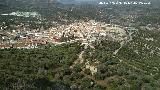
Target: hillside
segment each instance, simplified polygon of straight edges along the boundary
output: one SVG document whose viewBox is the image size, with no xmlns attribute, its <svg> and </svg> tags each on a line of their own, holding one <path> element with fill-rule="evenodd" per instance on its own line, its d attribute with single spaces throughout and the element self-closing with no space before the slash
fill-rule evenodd
<svg viewBox="0 0 160 90">
<path fill-rule="evenodd" d="M 117 54 L 113 52 L 119 48 L 120 48 L 120 43 L 114 41 L 106 40 L 102 40 L 94 43 L 94 48 L 88 47 L 87 48 L 79 43 L 68 44 L 64 44 L 59 46 L 48 45 L 43 48 L 35 49 L 28 49 L 30 50 L 25 49 L 19 50 L 21 49 L 8 49 L 0 50 L 0 63 L 1 61 L 0 70 L 1 70 L 0 77 L 1 81 L 0 88 L 3 89 L 27 89 L 25 90 L 32 89 L 46 89 L 46 88 L 62 90 L 62 89 L 66 90 L 75 89 L 87 89 L 103 90 L 107 89 L 112 90 L 129 90 L 127 89 L 134 90 L 159 90 L 160 76 L 159 68 L 160 58 L 160 48 L 159 44 L 160 40 L 159 34 L 160 32 L 143 30 L 139 28 L 139 30 L 133 33 L 132 36 L 133 39 L 125 42 Z"/>
<path fill-rule="evenodd" d="M 159 2 L 158 0 L 154 0 L 152 5 L 133 6 L 125 5 L 127 6 L 116 5 L 100 6 L 94 3 L 99 0 L 72 0 L 74 1 L 65 0 L 0 0 L 0 90 L 159 90 L 160 88 L 160 13 Z M 132 0 L 135 1 L 142 1 L 140 0 Z M 108 0 L 101 0 L 106 1 Z M 118 0 L 123 1 L 125 0 Z"/>
</svg>

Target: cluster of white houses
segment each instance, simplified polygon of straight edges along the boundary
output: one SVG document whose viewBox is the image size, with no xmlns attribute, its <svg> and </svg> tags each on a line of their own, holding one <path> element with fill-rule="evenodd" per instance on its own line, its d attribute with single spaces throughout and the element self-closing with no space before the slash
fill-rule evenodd
<svg viewBox="0 0 160 90">
<path fill-rule="evenodd" d="M 126 32 L 123 27 L 119 26 L 120 25 L 106 24 L 102 22 L 96 22 L 93 20 L 91 20 L 87 22 L 80 21 L 82 22 L 76 22 L 69 25 L 63 25 L 56 27 L 51 28 L 47 30 L 37 31 L 36 30 L 26 31 L 26 34 L 22 36 L 21 34 L 18 39 L 15 43 L 5 42 L 7 43 L 0 43 L 0 47 L 1 49 L 6 48 L 25 48 L 29 49 L 32 48 L 36 48 L 41 45 L 46 45 L 47 43 L 60 44 L 63 42 L 69 42 L 80 41 L 85 44 L 91 43 L 96 41 L 98 39 L 102 39 L 100 38 L 106 37 L 109 39 L 116 41 L 122 41 L 127 39 L 127 35 Z M 67 38 L 66 41 L 61 41 L 62 38 Z M 10 34 L 16 33 L 16 31 L 15 31 L 12 33 Z"/>
</svg>

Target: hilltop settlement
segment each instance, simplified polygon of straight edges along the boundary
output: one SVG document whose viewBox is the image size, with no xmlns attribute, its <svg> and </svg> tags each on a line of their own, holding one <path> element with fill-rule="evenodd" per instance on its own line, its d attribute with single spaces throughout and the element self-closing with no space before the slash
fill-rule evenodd
<svg viewBox="0 0 160 90">
<path fill-rule="evenodd" d="M 87 22 L 82 21 L 71 23 L 73 24 L 65 25 L 57 25 L 56 27 L 52 27 L 47 30 L 45 30 L 42 26 L 40 29 L 36 29 L 32 30 L 26 28 L 22 23 L 22 25 L 14 26 L 18 29 L 2 33 L 1 34 L 1 40 L 0 47 L 1 49 L 8 48 L 16 48 L 20 49 L 24 48 L 28 49 L 37 48 L 40 46 L 41 46 L 45 45 L 49 43 L 57 45 L 65 43 L 71 43 L 79 41 L 80 42 L 83 44 L 87 44 L 90 45 L 97 40 L 107 39 L 110 40 L 119 42 L 126 41 L 129 39 L 129 35 L 128 32 L 131 33 L 136 29 L 132 27 L 128 28 L 129 27 L 123 27 L 119 25 L 111 24 L 107 24 L 103 22 L 96 22 L 95 20 L 91 20 Z"/>
</svg>

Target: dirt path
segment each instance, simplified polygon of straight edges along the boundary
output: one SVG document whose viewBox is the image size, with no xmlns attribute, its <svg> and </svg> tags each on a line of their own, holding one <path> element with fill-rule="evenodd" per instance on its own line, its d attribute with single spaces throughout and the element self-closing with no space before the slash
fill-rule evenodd
<svg viewBox="0 0 160 90">
<path fill-rule="evenodd" d="M 82 51 L 81 52 L 78 56 L 78 59 L 74 61 L 72 65 L 69 67 L 72 68 L 77 64 L 82 64 L 84 61 L 83 55 L 85 51 L 84 50 Z M 87 43 L 84 47 L 84 49 L 87 49 L 88 45 Z"/>
<path fill-rule="evenodd" d="M 124 45 L 126 43 L 124 41 L 119 44 L 121 45 L 119 49 L 115 50 L 116 51 L 112 54 L 115 54 L 115 56 Z"/>
<path fill-rule="evenodd" d="M 132 31 L 130 34 L 129 32 L 129 39 L 127 41 L 123 41 L 119 44 L 121 45 L 119 49 L 115 50 L 113 54 L 115 54 L 116 55 L 122 47 L 128 43 L 129 42 L 133 40 L 132 33 L 133 35 Z"/>
</svg>

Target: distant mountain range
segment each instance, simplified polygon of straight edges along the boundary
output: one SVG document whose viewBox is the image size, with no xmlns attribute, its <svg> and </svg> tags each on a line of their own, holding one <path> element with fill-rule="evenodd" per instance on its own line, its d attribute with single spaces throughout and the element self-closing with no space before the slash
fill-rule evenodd
<svg viewBox="0 0 160 90">
<path fill-rule="evenodd" d="M 7 6 L 12 8 L 13 7 L 26 7 L 24 6 L 29 7 L 27 6 L 31 7 L 29 6 L 40 7 L 47 7 L 49 4 L 52 5 L 50 4 L 55 5 L 63 4 L 61 5 L 76 4 L 74 5 L 79 4 L 91 4 L 98 5 L 98 2 L 104 1 L 103 2 L 107 1 L 105 2 L 110 1 L 122 1 L 120 2 L 129 1 L 143 1 L 145 2 L 150 1 L 153 7 L 160 7 L 160 0 L 0 0 L 0 9 Z"/>
<path fill-rule="evenodd" d="M 103 1 L 123 1 L 121 2 L 128 1 L 139 1 L 148 2 L 149 1 L 155 3 L 160 3 L 160 0 L 0 0 L 0 4 L 6 4 L 6 3 L 10 4 L 13 3 L 11 4 L 19 2 L 24 3 L 33 3 L 31 4 L 35 3 L 33 4 L 38 3 L 57 3 L 57 2 L 65 4 L 72 4 L 87 3 L 93 3 Z"/>
</svg>

